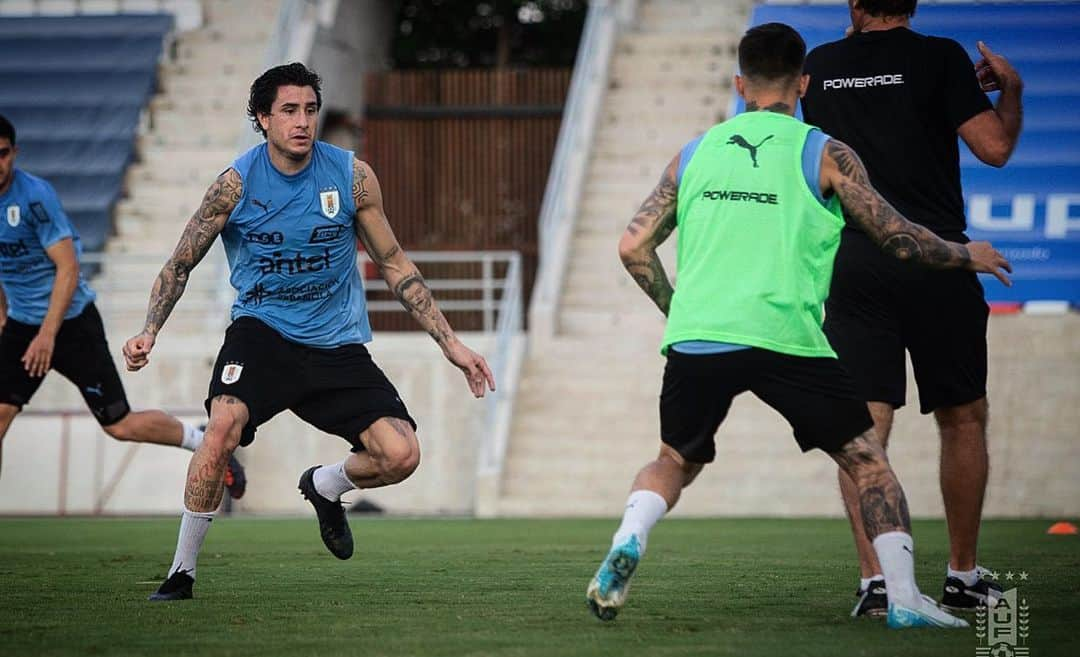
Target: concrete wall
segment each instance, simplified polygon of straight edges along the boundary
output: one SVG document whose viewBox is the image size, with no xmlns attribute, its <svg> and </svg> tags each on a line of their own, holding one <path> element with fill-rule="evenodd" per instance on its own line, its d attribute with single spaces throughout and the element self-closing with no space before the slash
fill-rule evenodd
<svg viewBox="0 0 1080 657">
<path fill-rule="evenodd" d="M 121 443 L 107 437 L 85 410 L 76 388 L 55 372 L 50 374 L 26 411 L 75 410 L 78 414 L 69 418 L 21 416 L 15 420 L 4 443 L 0 490 L 0 513 L 161 513 L 172 514 L 181 508 L 189 453 L 177 448 Z M 403 484 L 367 494 L 371 500 L 394 512 L 463 514 L 471 511 L 478 439 L 474 428 L 485 406 L 472 398 L 459 371 L 448 363 L 426 334 L 379 334 L 370 349 L 419 424 L 422 463 L 415 475 Z M 260 428 L 254 444 L 237 452 L 248 470 L 249 483 L 246 495 L 235 510 L 262 513 L 301 513 L 309 508 L 294 489 L 299 476 L 309 465 L 339 461 L 349 453 L 346 441 L 321 433 L 285 411 Z M 160 340 L 151 365 L 140 373 L 121 373 L 131 404 L 134 409 L 157 407 L 192 410 L 182 417 L 196 423 L 206 421 L 201 410 L 213 361 L 221 340 L 220 334 L 170 339 L 167 330 Z M 462 340 L 481 353 L 489 348 L 484 336 L 464 334 Z M 118 351 L 122 333 L 113 329 L 113 348 Z M 99 510 L 98 503 L 110 487 L 112 492 Z"/>
</svg>

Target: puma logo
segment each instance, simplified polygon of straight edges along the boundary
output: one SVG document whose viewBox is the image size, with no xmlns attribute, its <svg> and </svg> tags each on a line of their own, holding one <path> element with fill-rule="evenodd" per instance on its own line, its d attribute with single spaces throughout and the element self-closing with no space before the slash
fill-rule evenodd
<svg viewBox="0 0 1080 657">
<path fill-rule="evenodd" d="M 256 199 L 252 198 L 251 201 L 252 204 L 262 209 L 264 213 L 269 211 L 269 205 L 273 202 L 269 200 L 266 204 Z"/>
<path fill-rule="evenodd" d="M 87 393 L 91 393 L 99 397 L 103 396 L 103 385 L 100 383 L 95 386 L 88 386 L 84 388 Z"/>
<path fill-rule="evenodd" d="M 753 168 L 759 168 L 756 156 L 758 148 L 764 143 L 773 137 L 773 135 L 769 135 L 756 145 L 752 145 L 741 136 L 736 134 L 729 138 L 727 145 L 731 145 L 733 144 L 748 150 L 752 160 Z"/>
</svg>

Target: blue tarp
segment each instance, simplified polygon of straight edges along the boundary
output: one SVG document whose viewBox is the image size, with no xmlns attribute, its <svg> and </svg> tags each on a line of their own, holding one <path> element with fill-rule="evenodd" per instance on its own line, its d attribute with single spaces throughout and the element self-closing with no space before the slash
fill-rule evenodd
<svg viewBox="0 0 1080 657">
<path fill-rule="evenodd" d="M 171 15 L 120 15 L 106 16 L 0 18 L 0 111 L 16 126 L 19 152 L 16 166 L 49 180 L 59 193 L 63 205 L 77 227 L 86 250 L 101 250 L 111 230 L 112 210 L 121 193 L 124 171 L 133 158 L 135 135 L 140 113 L 155 90 L 156 74 L 165 36 L 173 29 Z"/>
<path fill-rule="evenodd" d="M 1080 110 L 1080 3 L 969 4 L 920 6 L 911 24 L 915 31 L 953 38 L 965 48 L 973 61 L 979 58 L 975 43 L 980 39 L 1009 59 L 1024 78 L 1025 125 L 1015 154 L 1005 168 L 995 169 L 979 162 L 961 145 L 961 167 L 971 238 L 992 240 L 1012 261 L 1015 268 L 1013 288 L 1006 288 L 992 281 L 984 281 L 989 301 L 1065 300 L 1080 305 Z M 810 48 L 842 37 L 850 19 L 846 5 L 810 6 L 761 5 L 754 9 L 751 25 L 775 21 L 790 24 L 801 32 Z"/>
</svg>

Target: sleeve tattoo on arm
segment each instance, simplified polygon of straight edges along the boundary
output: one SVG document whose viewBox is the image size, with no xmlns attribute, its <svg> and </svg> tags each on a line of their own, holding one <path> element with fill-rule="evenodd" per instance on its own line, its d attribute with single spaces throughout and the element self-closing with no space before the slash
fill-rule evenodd
<svg viewBox="0 0 1080 657">
<path fill-rule="evenodd" d="M 230 169 L 220 175 L 207 191 L 199 208 L 189 220 L 172 255 L 161 271 L 154 285 L 143 331 L 154 335 L 159 331 L 185 289 L 190 273 L 206 254 L 221 230 L 220 217 L 231 212 L 240 199 L 242 191 L 242 180 L 234 170 Z"/>
<path fill-rule="evenodd" d="M 642 241 L 640 246 L 631 257 L 624 257 L 624 265 L 639 286 L 656 304 L 665 315 L 669 312 L 673 289 L 655 248 L 667 239 L 676 227 L 676 206 L 678 185 L 667 169 L 660 182 L 643 204 L 627 228 L 627 234 Z"/>
<path fill-rule="evenodd" d="M 873 188 L 865 168 L 858 156 L 849 146 L 835 140 L 829 140 L 826 147 L 826 155 L 833 160 L 841 175 L 835 190 L 844 207 L 860 229 L 866 233 L 888 254 L 901 260 L 914 260 L 933 267 L 961 267 L 970 260 L 968 250 L 961 245 L 942 240 L 931 231 L 906 219 Z"/>
</svg>

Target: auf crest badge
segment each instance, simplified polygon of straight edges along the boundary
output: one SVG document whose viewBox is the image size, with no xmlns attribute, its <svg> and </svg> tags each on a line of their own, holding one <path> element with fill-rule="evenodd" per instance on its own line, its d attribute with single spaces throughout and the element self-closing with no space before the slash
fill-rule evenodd
<svg viewBox="0 0 1080 657">
<path fill-rule="evenodd" d="M 20 213 L 20 207 L 17 205 L 12 205 L 7 207 L 6 215 L 8 224 L 12 227 L 15 227 L 19 225 L 21 216 Z"/>
<path fill-rule="evenodd" d="M 227 384 L 234 384 L 240 377 L 243 369 L 243 365 L 238 363 L 227 363 L 223 369 L 221 379 L 222 383 Z"/>
<path fill-rule="evenodd" d="M 321 212 L 327 218 L 333 218 L 338 214 L 340 207 L 340 201 L 338 189 L 334 189 L 326 191 L 320 191 Z"/>
</svg>

